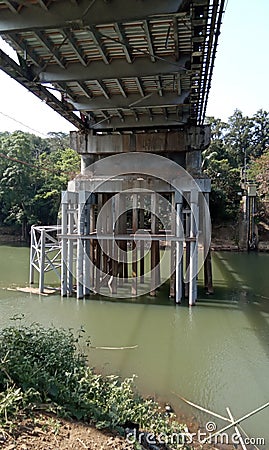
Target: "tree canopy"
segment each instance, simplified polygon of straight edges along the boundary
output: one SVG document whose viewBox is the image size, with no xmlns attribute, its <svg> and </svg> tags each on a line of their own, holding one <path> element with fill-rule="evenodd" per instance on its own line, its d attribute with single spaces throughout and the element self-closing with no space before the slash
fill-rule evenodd
<svg viewBox="0 0 269 450">
<path fill-rule="evenodd" d="M 0 151 L 1 155 L 0 168 L 0 223 L 7 224 L 22 225 L 22 233 L 25 238 L 31 224 L 56 224 L 58 210 L 60 202 L 61 191 L 66 189 L 68 180 L 74 177 L 75 173 L 79 172 L 79 165 L 80 159 L 77 153 L 68 147 L 68 136 L 61 133 L 52 133 L 49 138 L 43 139 L 32 134 L 17 131 L 12 133 L 0 133 Z"/>
<path fill-rule="evenodd" d="M 269 160 L 267 155 L 269 150 L 269 113 L 260 109 L 253 117 L 244 116 L 240 110 L 236 110 L 226 123 L 213 117 L 207 118 L 211 125 L 212 139 L 210 146 L 203 153 L 203 168 L 205 172 L 212 180 L 211 207 L 212 221 L 235 220 L 238 215 L 239 211 L 242 190 L 241 183 L 242 175 L 257 183 L 259 196 L 268 194 L 268 164 Z"/>
<path fill-rule="evenodd" d="M 57 223 L 57 216 L 60 203 L 61 191 L 66 189 L 68 181 L 73 178 L 80 169 L 80 158 L 78 154 L 69 148 L 69 135 L 62 133 L 49 133 L 49 138 L 43 139 L 32 134 L 17 131 L 12 133 L 4 132 L 0 134 L 0 225 L 17 225 L 22 227 L 23 237 L 27 236 L 31 224 L 49 225 Z M 210 116 L 207 121 L 211 124 L 212 140 L 210 145 L 203 153 L 202 169 L 212 179 L 212 191 L 210 199 L 211 213 L 213 222 L 224 221 L 235 221 L 239 213 L 242 189 L 241 184 L 242 174 L 257 183 L 258 193 L 260 200 L 268 199 L 269 193 L 269 113 L 261 109 L 252 117 L 244 116 L 240 110 L 236 110 L 232 116 L 225 122 Z"/>
</svg>

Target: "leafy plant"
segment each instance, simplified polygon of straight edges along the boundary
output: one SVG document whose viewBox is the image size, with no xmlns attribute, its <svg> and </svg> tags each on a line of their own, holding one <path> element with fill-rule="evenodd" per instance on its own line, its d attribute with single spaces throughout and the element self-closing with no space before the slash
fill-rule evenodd
<svg viewBox="0 0 269 450">
<path fill-rule="evenodd" d="M 244 116 L 240 110 L 236 110 L 226 123 L 212 117 L 207 119 L 211 126 L 212 138 L 210 146 L 203 153 L 203 159 L 202 168 L 212 181 L 212 191 L 210 197 L 210 205 L 213 222 L 231 221 L 236 222 L 239 216 L 240 206 L 240 198 L 238 194 L 242 190 L 240 184 L 241 178 L 240 173 L 245 169 L 251 168 L 251 176 L 257 175 L 256 180 L 259 184 L 259 193 L 266 186 L 268 167 L 268 160 L 266 158 L 266 154 L 269 144 L 269 113 L 260 109 L 253 117 Z M 262 176 L 258 176 L 260 171 L 262 171 Z"/>
<path fill-rule="evenodd" d="M 28 238 L 29 226 L 33 224 L 55 224 L 60 203 L 61 191 L 67 189 L 67 183 L 80 169 L 80 156 L 68 146 L 68 136 L 62 133 L 51 133 L 49 138 L 43 139 L 28 133 L 17 131 L 13 133 L 0 133 L 0 151 L 1 155 L 0 166 L 0 222 L 7 225 L 16 225 L 21 226 L 23 238 Z"/>
<path fill-rule="evenodd" d="M 28 327 L 22 325 L 5 328 L 0 333 L 0 387 L 2 392 L 0 411 L 0 420 L 5 421 L 8 415 L 12 414 L 25 404 L 40 402 L 54 404 L 60 414 L 93 423 L 99 428 L 110 428 L 123 432 L 124 424 L 128 421 L 138 424 L 141 429 L 149 431 L 157 436 L 161 433 L 168 434 L 185 432 L 185 427 L 179 424 L 171 417 L 162 412 L 160 406 L 151 399 L 144 399 L 136 391 L 133 377 L 121 380 L 118 376 L 108 376 L 104 377 L 96 373 L 86 364 L 86 356 L 77 351 L 83 330 L 76 337 L 71 330 L 57 329 L 53 327 L 47 329 L 36 323 Z"/>
</svg>

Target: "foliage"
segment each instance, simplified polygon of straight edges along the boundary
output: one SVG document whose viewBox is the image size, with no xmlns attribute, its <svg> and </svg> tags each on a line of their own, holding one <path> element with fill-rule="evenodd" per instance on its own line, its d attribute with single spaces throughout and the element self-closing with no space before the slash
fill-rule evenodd
<svg viewBox="0 0 269 450">
<path fill-rule="evenodd" d="M 68 148 L 68 135 L 61 133 L 49 133 L 48 139 L 43 139 L 32 134 L 17 131 L 13 133 L 0 133 L 0 153 L 3 155 L 0 160 L 0 224 L 15 225 L 21 226 L 23 238 L 27 237 L 30 224 L 51 225 L 56 223 L 61 191 L 66 189 L 68 181 L 78 172 L 80 159 L 76 152 Z M 208 118 L 212 131 L 212 141 L 210 147 L 203 152 L 203 171 L 212 179 L 211 212 L 213 221 L 236 220 L 240 206 L 240 174 L 242 167 L 251 168 L 250 173 L 259 184 L 259 195 L 264 197 L 267 184 L 266 168 L 268 164 L 267 158 L 259 160 L 269 149 L 269 113 L 261 109 L 252 117 L 244 116 L 241 111 L 236 110 L 226 123 L 213 117 Z"/>
<path fill-rule="evenodd" d="M 28 327 L 21 325 L 17 325 L 6 328 L 0 332 L 0 389 L 2 393 L 0 399 L 0 423 L 4 423 L 7 416 L 6 411 L 12 414 L 26 395 L 28 401 L 36 402 L 37 401 L 55 404 L 61 413 L 80 420 L 90 421 L 100 428 L 111 428 L 123 431 L 122 426 L 127 420 L 138 424 L 141 428 L 157 434 L 162 433 L 170 434 L 184 432 L 185 428 L 161 411 L 159 405 L 151 399 L 143 399 L 136 391 L 134 385 L 134 377 L 122 380 L 117 376 L 108 376 L 104 377 L 95 373 L 87 366 L 85 356 L 77 352 L 77 346 L 82 333 L 77 337 L 69 330 L 52 328 L 46 329 L 37 323 Z"/>
<path fill-rule="evenodd" d="M 240 200 L 238 193 L 240 190 L 240 170 L 234 162 L 234 157 L 231 156 L 230 149 L 225 140 L 228 125 L 218 119 L 210 118 L 211 123 L 212 141 L 210 147 L 203 152 L 203 166 L 204 172 L 208 175 L 211 180 L 212 186 L 212 190 L 210 198 L 210 207 L 212 219 L 215 223 L 224 220 L 230 220 L 235 218 L 239 209 L 239 204 Z"/>
<path fill-rule="evenodd" d="M 264 220 L 268 223 L 269 217 L 269 207 L 268 209 L 269 201 L 269 145 L 266 150 L 259 158 L 253 159 L 250 165 L 248 176 L 252 180 L 256 183 L 257 187 L 258 200 L 257 204 L 258 218 Z"/>
<path fill-rule="evenodd" d="M 268 150 L 258 158 L 253 160 L 250 166 L 249 175 L 249 177 L 257 183 L 258 187 L 258 191 L 261 197 L 261 198 L 265 198 L 269 196 L 269 147 L 268 145 Z"/>
<path fill-rule="evenodd" d="M 228 122 L 226 126 L 225 139 L 224 141 L 229 159 L 229 161 L 233 167 L 242 167 L 244 164 L 245 154 L 248 160 L 253 150 L 252 146 L 253 126 L 253 119 L 243 115 L 240 110 L 235 110 L 234 114 L 228 118 Z"/>
<path fill-rule="evenodd" d="M 0 163 L 0 221 L 4 224 L 16 224 L 22 226 L 22 236 L 26 237 L 31 224 L 42 224 L 47 225 L 56 223 L 61 191 L 66 189 L 68 180 L 74 177 L 75 173 L 79 171 L 79 163 L 80 159 L 76 152 L 68 148 L 68 137 L 62 133 L 50 133 L 50 137 L 45 139 L 19 131 L 12 133 L 0 133 L 0 152 L 2 156 Z"/>
<path fill-rule="evenodd" d="M 12 386 L 3 391 L 0 391 L 0 425 L 6 425 L 11 423 L 11 417 L 15 416 L 22 407 L 23 394 L 20 388 L 16 388 Z"/>
<path fill-rule="evenodd" d="M 212 179 L 212 191 L 210 201 L 212 220 L 216 222 L 226 220 L 236 221 L 240 208 L 240 204 L 241 180 L 242 173 L 251 167 L 249 173 L 251 178 L 253 178 L 259 183 L 259 194 L 263 196 L 268 185 L 268 159 L 264 155 L 269 147 L 269 113 L 260 109 L 253 117 L 244 116 L 241 111 L 236 110 L 226 123 L 212 117 L 207 119 L 211 125 L 212 139 L 210 146 L 203 153 L 203 166 L 204 172 Z"/>
<path fill-rule="evenodd" d="M 252 153 L 255 158 L 260 156 L 268 150 L 269 146 L 269 113 L 260 109 L 253 117 L 253 126 L 252 143 L 253 149 Z"/>
<path fill-rule="evenodd" d="M 31 216 L 31 200 L 36 189 L 35 176 L 28 164 L 31 162 L 31 148 L 30 141 L 24 133 L 18 132 L 14 132 L 11 138 L 10 134 L 1 141 L 1 152 L 5 154 L 9 159 L 2 160 L 1 169 L 0 192 L 0 197 L 2 205 L 2 213 L 5 218 L 4 221 L 7 223 L 19 223 L 24 225 L 27 220 L 27 216 Z M 24 164 L 17 161 L 21 160 Z"/>
<path fill-rule="evenodd" d="M 48 169 L 45 171 L 40 171 L 40 176 L 42 180 L 41 185 L 34 198 L 34 200 L 38 209 L 38 213 L 39 223 L 51 225 L 57 223 L 57 215 L 60 204 L 61 194 L 61 190 L 66 190 L 68 181 L 73 178 L 79 170 L 80 162 L 80 156 L 70 148 L 66 148 L 65 150 L 56 150 L 50 153 L 51 154 L 42 153 L 39 158 L 39 163 L 42 167 Z"/>
<path fill-rule="evenodd" d="M 5 365 L 5 369 L 16 385 L 20 386 L 25 391 L 30 388 L 35 388 L 40 394 L 44 400 L 49 396 L 61 395 L 61 382 L 64 386 L 66 379 L 66 373 L 85 366 L 84 358 L 76 354 L 76 341 L 71 331 L 57 330 L 55 328 L 45 329 L 37 324 L 34 324 L 28 328 L 23 326 L 19 327 L 14 326 L 3 330 L 0 335 L 1 345 L 0 355 L 2 360 L 8 354 Z M 5 371 L 0 379 L 0 385 L 5 383 Z"/>
</svg>

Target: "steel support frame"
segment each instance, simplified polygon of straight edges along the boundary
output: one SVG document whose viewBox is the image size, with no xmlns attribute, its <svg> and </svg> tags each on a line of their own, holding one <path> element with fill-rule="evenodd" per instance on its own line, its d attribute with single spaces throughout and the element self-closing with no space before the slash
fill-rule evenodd
<svg viewBox="0 0 269 450">
<path fill-rule="evenodd" d="M 107 272 L 107 257 L 98 244 L 100 237 L 96 231 L 96 221 L 92 207 L 97 202 L 94 195 L 84 191 L 73 192 L 65 191 L 62 197 L 62 228 L 61 232 L 62 254 L 62 296 L 74 294 L 73 285 L 73 275 L 76 279 L 76 295 L 78 299 L 86 297 L 91 293 L 99 290 L 101 285 L 106 283 L 105 279 L 109 280 L 109 287 L 112 294 L 116 294 L 118 289 L 123 285 L 123 270 L 117 262 L 112 263 L 111 272 Z M 158 233 L 154 212 L 157 207 L 156 198 L 151 195 L 151 241 L 151 265 L 152 275 L 150 293 L 151 297 L 156 295 L 156 285 L 161 282 L 160 270 L 158 266 L 160 258 L 159 253 L 160 241 L 165 239 L 171 244 L 171 269 L 174 286 L 169 295 L 174 298 L 177 304 L 181 303 L 184 293 L 184 281 L 185 283 L 185 294 L 188 298 L 190 306 L 194 305 L 197 299 L 198 242 L 199 228 L 199 220 L 198 191 L 193 191 L 187 194 L 178 192 L 173 193 L 175 212 L 172 216 L 170 237 Z M 117 224 L 117 230 L 115 230 L 109 220 L 104 225 L 106 232 L 101 236 L 103 250 L 110 248 L 116 261 L 115 244 L 115 238 L 120 248 L 124 247 L 124 243 L 138 241 L 139 237 L 135 235 L 138 225 L 138 199 L 136 193 L 133 197 L 132 204 L 134 213 L 132 221 L 132 232 L 121 231 L 121 225 Z M 134 258 L 137 250 L 133 247 L 131 266 L 131 287 L 130 296 L 136 296 L 138 292 L 138 283 L 144 283 L 144 269 L 138 268 L 138 263 Z M 112 199 L 112 215 L 115 216 L 119 200 Z M 189 199 L 189 207 L 183 210 L 183 200 L 185 196 Z M 107 195 L 98 193 L 103 202 L 107 201 Z M 183 276 L 184 268 L 184 255 L 185 254 L 186 274 L 185 281 Z M 141 236 L 140 242 L 143 248 L 146 237 Z M 140 208 L 144 206 L 144 197 L 141 193 L 143 199 Z M 99 203 L 99 211 L 104 203 Z M 76 256 L 74 256 L 74 247 L 76 247 Z M 120 193 L 120 201 L 124 201 Z M 68 274 L 72 281 L 68 281 Z"/>
<path fill-rule="evenodd" d="M 31 230 L 30 263 L 30 275 L 29 280 L 30 284 L 34 283 L 35 270 L 38 274 L 38 284 L 40 293 L 44 293 L 45 287 L 45 274 L 48 272 L 53 271 L 59 280 L 61 277 L 61 259 L 62 247 L 56 235 L 61 232 L 61 226 L 36 226 L 32 225 Z"/>
<path fill-rule="evenodd" d="M 64 191 L 62 195 L 61 212 L 61 225 L 57 226 L 43 227 L 32 226 L 31 231 L 30 266 L 30 283 L 34 283 L 34 272 L 37 271 L 39 292 L 43 294 L 45 287 L 45 273 L 53 270 L 61 281 L 61 295 L 64 297 L 73 295 L 75 291 L 74 286 L 74 278 L 76 278 L 76 295 L 78 299 L 83 298 L 98 289 L 98 283 L 102 282 L 101 277 L 102 272 L 101 267 L 95 268 L 92 260 L 98 261 L 97 249 L 95 245 L 96 256 L 93 258 L 91 249 L 98 240 L 98 236 L 95 232 L 95 221 L 93 207 L 96 201 L 95 196 L 84 191 L 74 192 Z M 177 304 L 181 303 L 184 291 L 183 273 L 184 247 L 186 266 L 185 293 L 188 298 L 190 307 L 195 304 L 197 297 L 198 239 L 199 217 L 198 192 L 194 191 L 190 193 L 190 208 L 183 210 L 183 194 L 176 191 L 173 195 L 176 213 L 172 216 L 171 235 L 166 237 L 167 241 L 171 243 L 171 256 L 172 274 L 171 281 L 175 287 L 170 292 L 170 296 L 175 298 Z M 151 261 L 152 278 L 150 295 L 156 296 L 155 285 L 162 282 L 159 266 L 159 243 L 165 237 L 157 232 L 154 212 L 157 207 L 154 194 L 151 200 L 153 210 L 151 221 L 151 238 L 152 242 Z M 136 213 L 133 217 L 132 234 L 117 234 L 117 242 L 133 242 L 138 239 L 135 235 L 138 225 L 137 195 L 133 197 L 133 207 Z M 142 273 L 140 265 L 140 278 L 137 278 L 138 270 L 138 264 L 136 260 L 132 260 L 132 270 L 131 295 L 137 295 L 138 290 L 137 281 L 144 283 L 144 267 Z M 113 266 L 110 284 L 115 295 L 118 287 L 122 286 L 120 271 L 118 267 Z M 107 223 L 107 231 L 103 238 L 107 246 L 111 246 L 114 253 L 115 239 L 111 227 Z M 143 248 L 145 239 L 142 235 L 140 240 Z M 99 258 L 102 265 L 102 250 Z M 182 219 L 185 213 L 185 221 Z"/>
</svg>

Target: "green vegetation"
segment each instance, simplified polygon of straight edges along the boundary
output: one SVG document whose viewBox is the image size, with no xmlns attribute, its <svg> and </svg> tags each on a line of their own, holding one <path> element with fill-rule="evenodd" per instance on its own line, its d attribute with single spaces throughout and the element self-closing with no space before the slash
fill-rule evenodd
<svg viewBox="0 0 269 450">
<path fill-rule="evenodd" d="M 268 156 L 269 144 L 269 113 L 260 109 L 252 118 L 243 115 L 241 111 L 236 110 L 226 123 L 212 117 L 207 120 L 211 123 L 212 139 L 211 145 L 203 153 L 203 168 L 205 172 L 212 180 L 211 207 L 211 212 L 213 223 L 227 221 L 231 221 L 235 222 L 239 214 L 241 197 L 237 194 L 243 190 L 240 185 L 242 173 L 246 162 L 247 177 L 258 184 L 258 192 L 260 200 L 263 200 L 269 191 L 268 176 L 268 166 L 269 160 Z M 262 204 L 260 201 L 259 206 L 259 213 L 262 213 Z"/>
<path fill-rule="evenodd" d="M 57 223 L 57 215 L 60 202 L 61 190 L 65 190 L 68 181 L 74 177 L 75 173 L 79 172 L 80 158 L 77 153 L 68 147 L 68 137 L 62 133 L 51 133 L 49 138 L 43 139 L 28 133 L 17 131 L 13 133 L 0 133 L 0 225 L 16 225 L 21 227 L 23 239 L 27 239 L 31 224 L 49 225 Z"/>
<path fill-rule="evenodd" d="M 0 226 L 9 225 L 21 227 L 23 238 L 29 237 L 29 229 L 32 224 L 48 225 L 56 223 L 61 191 L 66 189 L 68 180 L 72 179 L 80 169 L 80 157 L 74 151 L 69 148 L 69 137 L 63 133 L 50 133 L 49 138 L 43 139 L 32 134 L 17 131 L 13 133 L 0 133 Z M 243 116 L 242 111 L 236 110 L 226 123 L 212 117 L 208 119 L 212 129 L 212 141 L 210 147 L 203 152 L 203 170 L 212 179 L 211 212 L 213 223 L 229 221 L 236 222 L 240 208 L 240 199 L 242 169 L 246 163 L 249 178 L 258 183 L 259 207 L 259 214 L 264 218 L 266 214 L 264 202 L 268 196 L 269 113 L 260 109 L 253 117 Z"/>
<path fill-rule="evenodd" d="M 261 200 L 269 200 L 269 145 L 268 149 L 259 157 L 253 160 L 250 167 L 249 174 L 250 178 L 256 181 L 258 185 L 258 193 Z"/>
<path fill-rule="evenodd" d="M 59 415 L 78 419 L 93 424 L 99 428 L 108 428 L 123 432 L 122 424 L 129 421 L 139 424 L 140 429 L 149 431 L 157 435 L 163 432 L 168 436 L 174 433 L 180 434 L 186 429 L 177 423 L 172 416 L 162 412 L 158 404 L 150 399 L 143 399 L 134 389 L 134 377 L 122 380 L 117 376 L 108 376 L 104 377 L 95 373 L 87 364 L 86 357 L 77 351 L 83 330 L 76 336 L 69 330 L 52 328 L 46 329 L 37 323 L 27 327 L 20 324 L 16 325 L 3 329 L 0 333 L 0 427 L 11 430 L 16 417 L 22 410 L 26 411 L 33 410 L 36 405 L 45 403 L 48 409 L 53 409 Z"/>
</svg>

